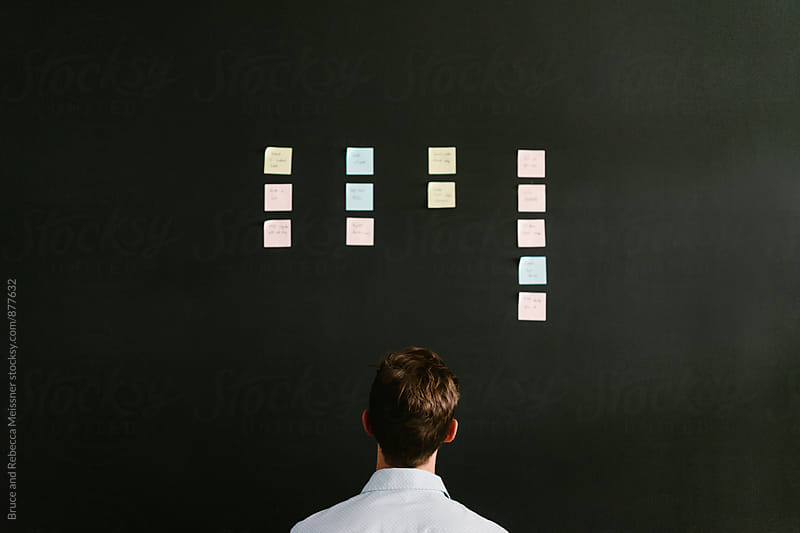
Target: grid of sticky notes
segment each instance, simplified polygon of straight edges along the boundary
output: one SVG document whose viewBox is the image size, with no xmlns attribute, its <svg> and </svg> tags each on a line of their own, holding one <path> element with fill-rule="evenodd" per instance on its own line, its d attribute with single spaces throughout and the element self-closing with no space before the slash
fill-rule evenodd
<svg viewBox="0 0 800 533">
<path fill-rule="evenodd" d="M 545 184 L 537 182 L 545 176 L 545 150 L 533 149 L 517 149 L 517 177 L 526 181 L 517 184 L 517 248 L 542 248 L 546 247 L 545 228 L 546 197 Z M 542 252 L 530 250 L 531 255 L 521 255 L 518 260 L 518 286 L 543 286 L 547 284 L 546 256 Z M 518 292 L 518 321 L 546 321 L 546 292 L 522 291 Z"/>
<path fill-rule="evenodd" d="M 518 259 L 518 284 L 521 288 L 518 294 L 518 320 L 546 321 L 546 293 L 521 289 L 528 286 L 547 286 L 547 270 L 546 257 L 541 249 L 546 247 L 545 219 L 546 205 L 546 185 L 540 181 L 545 177 L 545 149 L 517 149 L 517 177 L 522 181 L 517 184 L 517 247 L 523 250 Z M 345 246 L 375 246 L 374 191 L 375 159 L 374 147 L 346 147 L 345 158 L 344 208 L 345 212 Z M 292 246 L 293 185 L 291 181 L 293 151 L 291 147 L 267 146 L 264 155 L 264 174 L 271 177 L 264 185 L 264 209 L 268 216 L 264 223 L 264 248 L 284 248 Z M 428 147 L 427 208 L 432 209 L 456 208 L 456 184 L 452 177 L 456 172 L 456 147 Z"/>
<path fill-rule="evenodd" d="M 374 147 L 347 147 L 345 155 L 345 172 L 346 176 L 345 191 L 345 209 L 347 213 L 353 212 L 363 216 L 347 216 L 345 220 L 345 246 L 374 246 L 375 226 L 375 218 L 362 215 L 374 212 L 374 183 L 366 180 L 375 178 L 364 178 L 359 176 L 374 176 L 375 168 Z"/>
<path fill-rule="evenodd" d="M 264 248 L 284 248 L 291 247 L 291 218 L 286 218 L 292 210 L 292 183 L 280 176 L 291 176 L 292 170 L 292 148 L 267 146 L 265 150 L 264 157 L 264 175 L 270 175 L 270 183 L 264 183 L 264 210 L 270 218 L 265 221 L 263 226 Z"/>
</svg>

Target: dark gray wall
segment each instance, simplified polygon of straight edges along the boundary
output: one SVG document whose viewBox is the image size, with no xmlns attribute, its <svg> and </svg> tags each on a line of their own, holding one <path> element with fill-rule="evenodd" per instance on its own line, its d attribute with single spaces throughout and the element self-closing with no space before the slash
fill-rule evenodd
<svg viewBox="0 0 800 533">
<path fill-rule="evenodd" d="M 19 282 L 20 531 L 287 531 L 295 521 L 359 492 L 374 468 L 375 445 L 359 426 L 375 364 L 383 352 L 413 343 L 436 349 L 463 379 L 459 437 L 442 449 L 437 469 L 454 498 L 512 531 L 800 531 L 800 52 L 800 8 L 794 2 L 510 2 L 273 3 L 178 10 L 2 8 L 3 273 Z M 517 321 L 516 183 L 517 148 L 547 149 L 548 321 L 543 323 Z M 266 145 L 294 146 L 294 247 L 283 250 L 262 249 L 263 152 Z M 375 146 L 375 247 L 344 247 L 344 147 Z M 457 210 L 425 209 L 426 146 L 458 148 Z"/>
</svg>

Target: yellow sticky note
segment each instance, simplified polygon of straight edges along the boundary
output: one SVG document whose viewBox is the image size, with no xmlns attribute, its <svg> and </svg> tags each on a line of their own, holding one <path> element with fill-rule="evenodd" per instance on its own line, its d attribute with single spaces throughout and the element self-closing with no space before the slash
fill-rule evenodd
<svg viewBox="0 0 800 533">
<path fill-rule="evenodd" d="M 456 208 L 455 186 L 455 182 L 428 182 L 428 208 Z"/>
<path fill-rule="evenodd" d="M 264 174 L 271 174 L 290 175 L 291 173 L 292 157 L 292 147 L 267 147 L 265 151 L 264 168 Z"/>
<path fill-rule="evenodd" d="M 428 156 L 429 174 L 456 174 L 456 147 L 428 147 Z"/>
</svg>

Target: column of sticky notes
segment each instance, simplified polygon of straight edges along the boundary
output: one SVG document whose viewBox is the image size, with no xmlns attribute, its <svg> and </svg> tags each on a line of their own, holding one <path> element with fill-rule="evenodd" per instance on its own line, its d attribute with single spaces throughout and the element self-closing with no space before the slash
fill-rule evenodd
<svg viewBox="0 0 800 533">
<path fill-rule="evenodd" d="M 520 149 L 517 153 L 518 178 L 533 178 L 529 183 L 518 183 L 518 210 L 519 214 L 544 213 L 546 209 L 545 185 L 535 181 L 545 177 L 545 150 L 524 150 Z M 524 215 L 518 215 L 526 217 L 517 219 L 517 240 L 519 248 L 542 248 L 546 247 L 545 234 L 545 219 L 536 217 L 530 218 Z M 546 269 L 546 257 L 542 255 L 520 256 L 518 267 L 518 285 L 547 285 Z M 518 320 L 546 321 L 546 292 L 526 292 L 520 291 L 518 302 Z"/>
<path fill-rule="evenodd" d="M 374 183 L 362 181 L 370 178 L 363 178 L 358 182 L 349 182 L 350 179 L 360 179 L 356 176 L 374 176 L 374 147 L 346 147 L 345 172 L 348 177 L 345 186 L 345 212 L 374 212 Z M 374 246 L 374 233 L 375 229 L 374 218 L 370 217 L 346 217 L 346 228 L 345 245 L 350 246 Z"/>
<path fill-rule="evenodd" d="M 265 183 L 264 188 L 265 195 L 264 202 L 264 209 L 266 213 L 292 212 L 292 183 L 281 182 L 283 183 Z M 279 176 L 290 176 L 292 165 L 292 147 L 266 147 L 264 159 L 264 174 Z M 264 224 L 264 247 L 274 248 L 291 246 L 291 219 L 283 218 L 268 218 Z M 280 181 L 277 177 L 271 181 Z M 281 216 L 276 214 L 271 216 Z"/>
<path fill-rule="evenodd" d="M 428 147 L 428 175 L 452 175 L 456 174 L 456 147 Z M 428 182 L 428 187 L 427 204 L 428 208 L 456 208 L 456 194 L 454 181 L 445 181 L 437 180 Z"/>
</svg>

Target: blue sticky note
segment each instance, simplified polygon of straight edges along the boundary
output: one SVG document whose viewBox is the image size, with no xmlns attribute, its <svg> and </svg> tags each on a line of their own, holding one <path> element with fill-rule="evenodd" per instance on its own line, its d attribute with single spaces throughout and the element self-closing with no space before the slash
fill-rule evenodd
<svg viewBox="0 0 800 533">
<path fill-rule="evenodd" d="M 546 278 L 546 257 L 541 256 L 535 257 L 521 257 L 519 263 L 519 285 L 543 285 L 547 283 Z"/>
<path fill-rule="evenodd" d="M 346 153 L 346 175 L 374 175 L 374 151 L 373 147 L 363 148 L 348 147 Z"/>
<path fill-rule="evenodd" d="M 373 211 L 373 183 L 346 183 L 346 211 Z"/>
</svg>

